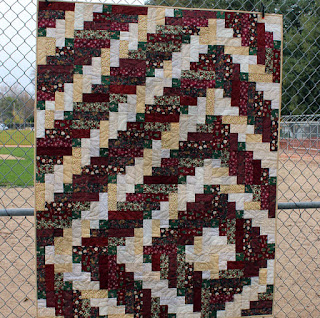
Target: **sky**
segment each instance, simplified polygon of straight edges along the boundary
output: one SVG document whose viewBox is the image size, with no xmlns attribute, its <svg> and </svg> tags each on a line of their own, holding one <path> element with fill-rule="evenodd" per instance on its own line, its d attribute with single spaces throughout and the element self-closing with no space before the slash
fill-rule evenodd
<svg viewBox="0 0 320 318">
<path fill-rule="evenodd" d="M 24 89 L 32 95 L 34 94 L 34 84 L 31 82 L 35 75 L 36 45 L 36 20 L 37 0 L 0 0 L 0 89 L 5 85 L 11 86 L 14 85 L 20 89 Z M 122 0 L 118 1 L 88 0 L 82 0 L 82 2 L 86 2 L 126 4 L 143 4 L 142 0 Z"/>
<path fill-rule="evenodd" d="M 15 84 L 25 88 L 28 92 L 33 93 L 34 89 L 32 82 L 33 72 L 35 65 L 35 46 L 36 42 L 35 38 L 36 32 L 36 0 L 0 0 L 0 82 L 0 86 L 6 84 L 10 86 Z"/>
</svg>

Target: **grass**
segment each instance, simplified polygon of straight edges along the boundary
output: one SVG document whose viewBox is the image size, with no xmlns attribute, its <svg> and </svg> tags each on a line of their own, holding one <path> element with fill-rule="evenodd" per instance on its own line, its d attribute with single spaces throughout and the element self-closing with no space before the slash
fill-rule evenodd
<svg viewBox="0 0 320 318">
<path fill-rule="evenodd" d="M 18 159 L 20 160 L 5 159 L 7 160 L 0 159 L 0 186 L 20 187 L 33 186 L 34 182 L 34 149 L 27 147 L 21 147 L 17 148 L 0 148 L 0 154 L 6 154 L 17 157 L 24 158 L 24 160 Z"/>
<path fill-rule="evenodd" d="M 11 130 L 0 131 L 0 145 L 33 145 L 34 143 L 34 131 L 26 129 L 22 130 L 13 130 L 9 129 Z"/>
</svg>

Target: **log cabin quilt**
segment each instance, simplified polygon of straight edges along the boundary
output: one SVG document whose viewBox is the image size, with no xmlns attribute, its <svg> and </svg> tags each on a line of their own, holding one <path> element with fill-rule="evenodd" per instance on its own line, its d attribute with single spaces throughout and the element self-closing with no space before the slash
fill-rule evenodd
<svg viewBox="0 0 320 318">
<path fill-rule="evenodd" d="M 245 12 L 62 2 L 51 1 L 38 3 L 36 141 L 36 182 L 37 317 L 50 318 L 92 317 L 127 318 L 145 317 L 203 317 L 224 318 L 273 316 L 276 228 L 276 195 L 279 109 L 281 101 L 281 78 L 282 16 Z"/>
</svg>

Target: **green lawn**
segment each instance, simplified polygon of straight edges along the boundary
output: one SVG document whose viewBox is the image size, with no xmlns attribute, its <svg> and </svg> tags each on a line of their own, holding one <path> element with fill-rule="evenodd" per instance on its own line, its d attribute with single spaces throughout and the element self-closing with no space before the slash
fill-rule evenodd
<svg viewBox="0 0 320 318">
<path fill-rule="evenodd" d="M 0 145 L 33 145 L 34 143 L 34 131 L 25 129 L 26 130 L 10 130 L 0 131 Z"/>
<path fill-rule="evenodd" d="M 24 187 L 29 186 L 33 186 L 34 172 L 34 148 L 22 147 L 17 148 L 0 148 L 0 154 L 6 154 L 11 155 L 17 157 L 24 158 L 24 160 L 19 160 L 5 159 L 7 160 L 0 159 L 0 186 L 9 186 L 11 187 L 20 186 Z"/>
</svg>

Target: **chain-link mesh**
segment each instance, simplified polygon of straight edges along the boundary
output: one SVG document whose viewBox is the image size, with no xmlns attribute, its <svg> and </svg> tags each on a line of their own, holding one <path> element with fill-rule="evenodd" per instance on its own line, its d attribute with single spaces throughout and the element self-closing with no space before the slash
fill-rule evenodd
<svg viewBox="0 0 320 318">
<path fill-rule="evenodd" d="M 295 201 L 319 201 L 320 157 L 319 153 L 320 123 L 318 113 L 320 102 L 320 0 L 263 0 L 218 0 L 214 1 L 194 0 L 162 0 L 136 1 L 112 1 L 121 4 L 146 4 L 256 11 L 260 11 L 263 3 L 267 12 L 276 12 L 284 15 L 284 49 L 283 78 L 281 142 L 279 161 L 279 189 L 278 198 L 280 202 Z M 34 150 L 33 112 L 34 98 L 36 14 L 36 0 L 0 0 L 0 178 L 0 209 L 17 208 L 30 208 L 34 206 L 33 172 Z M 275 317 L 320 317 L 320 276 L 319 259 L 320 209 L 278 211 L 278 236 Z M 0 317 L 35 317 L 34 291 L 35 287 L 34 262 L 33 219 L 26 217 L 0 217 Z M 103 0 L 89 0 L 86 2 L 106 2 Z"/>
<path fill-rule="evenodd" d="M 278 247 L 276 257 L 276 278 L 275 309 L 275 318 L 299 317 L 308 318 L 315 318 L 320 317 L 320 275 L 319 270 L 320 258 L 320 243 L 319 239 L 320 229 L 319 225 L 320 217 L 320 209 L 312 209 L 304 210 L 279 210 L 277 224 L 278 232 L 277 241 Z"/>
<path fill-rule="evenodd" d="M 278 210 L 278 242 L 276 270 L 275 318 L 318 318 L 320 314 L 320 271 L 319 267 L 320 261 L 320 243 L 319 239 L 320 231 L 320 209 L 315 210 Z M 34 234 L 33 217 L 0 217 L 0 317 L 6 318 L 23 317 L 35 317 L 35 275 Z"/>
<path fill-rule="evenodd" d="M 35 0 L 26 1 L 18 0 L 0 0 L 0 9 L 1 28 L 0 37 L 0 135 L 0 196 L 4 207 L 29 208 L 33 207 L 33 175 L 34 141 L 33 120 L 35 67 L 36 4 Z M 288 0 L 277 1 L 273 0 L 220 0 L 214 1 L 192 0 L 150 0 L 145 2 L 136 0 L 131 1 L 120 1 L 116 3 L 149 4 L 208 8 L 237 9 L 252 11 L 259 11 L 264 3 L 265 11 L 284 14 L 284 46 L 282 114 L 288 116 L 306 114 L 314 115 L 318 112 L 320 101 L 320 7 L 319 0 L 302 0 L 298 1 Z M 310 169 L 297 167 L 299 177 L 306 180 L 297 182 L 298 186 L 306 185 L 303 189 L 304 197 L 289 192 L 283 191 L 280 197 L 281 201 L 306 199 L 307 200 L 316 199 L 312 193 L 312 185 L 303 171 Z M 290 184 L 296 181 L 296 175 L 292 176 L 292 171 L 287 168 L 288 172 L 284 181 L 290 189 Z M 287 140 L 284 143 L 301 143 L 303 147 L 305 137 Z M 296 166 L 296 162 L 290 157 L 287 161 Z M 311 119 L 318 121 L 319 117 Z M 310 148 L 305 148 L 308 153 Z"/>
<path fill-rule="evenodd" d="M 35 317 L 35 275 L 34 234 L 34 217 L 0 217 L 0 317 L 24 317 Z"/>
</svg>

